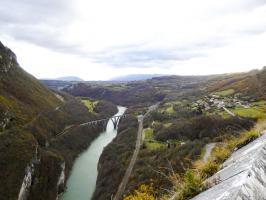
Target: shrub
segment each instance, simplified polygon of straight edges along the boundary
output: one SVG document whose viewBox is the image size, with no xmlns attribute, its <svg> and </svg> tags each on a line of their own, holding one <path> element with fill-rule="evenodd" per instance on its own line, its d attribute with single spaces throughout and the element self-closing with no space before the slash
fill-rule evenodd
<svg viewBox="0 0 266 200">
<path fill-rule="evenodd" d="M 239 133 L 246 129 L 250 129 L 254 124 L 254 120 L 247 118 L 243 118 L 233 117 L 225 119 L 221 117 L 216 115 L 210 116 L 199 116 L 187 119 L 179 119 L 173 122 L 171 126 L 157 130 L 155 130 L 156 134 L 155 135 L 155 140 L 166 141 L 171 139 L 184 140 L 193 140 L 197 139 L 208 138 L 212 139 L 219 136 L 224 135 L 239 135 Z"/>
<path fill-rule="evenodd" d="M 196 171 L 188 170 L 185 174 L 183 178 L 184 179 L 182 179 L 176 183 L 176 187 L 177 193 L 176 199 L 181 200 L 183 200 L 189 197 L 190 197 L 194 196 L 202 191 L 203 187 L 203 180 L 201 174 Z"/>
<path fill-rule="evenodd" d="M 244 146 L 248 144 L 260 136 L 261 131 L 259 131 L 256 127 L 248 131 L 243 132 L 239 137 L 233 137 L 224 143 L 226 144 L 222 148 L 218 150 L 220 151 L 225 151 L 225 149 L 226 149 L 231 152 Z M 217 153 L 219 154 L 218 151 Z"/>
<path fill-rule="evenodd" d="M 223 163 L 229 156 L 231 152 L 228 148 L 226 148 L 219 146 L 221 147 L 217 146 L 219 147 L 215 147 L 214 150 L 213 155 L 218 163 Z"/>
<path fill-rule="evenodd" d="M 243 117 L 247 117 L 257 119 L 261 119 L 265 117 L 263 111 L 259 109 L 253 108 L 234 108 L 236 109 L 231 110 L 239 116 Z"/>
<path fill-rule="evenodd" d="M 142 184 L 138 189 L 134 191 L 134 193 L 129 195 L 125 197 L 124 196 L 124 200 L 155 200 L 154 189 L 152 185 L 153 184 L 149 185 Z"/>
<path fill-rule="evenodd" d="M 211 160 L 206 161 L 208 162 L 204 162 L 200 160 L 198 162 L 197 160 L 194 164 L 195 169 L 197 169 L 201 174 L 201 175 L 204 179 L 211 176 L 218 171 L 219 167 L 218 163 L 215 162 Z"/>
</svg>

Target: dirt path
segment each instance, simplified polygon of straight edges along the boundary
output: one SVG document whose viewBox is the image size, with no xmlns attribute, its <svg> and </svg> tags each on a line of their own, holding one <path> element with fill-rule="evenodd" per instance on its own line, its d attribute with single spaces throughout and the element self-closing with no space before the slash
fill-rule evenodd
<svg viewBox="0 0 266 200">
<path fill-rule="evenodd" d="M 222 107 L 228 114 L 234 117 L 236 116 L 236 114 L 227 109 L 228 108 Z"/>
<path fill-rule="evenodd" d="M 205 153 L 202 159 L 203 162 L 207 162 L 209 157 L 210 157 L 211 153 L 213 149 L 216 145 L 218 143 L 210 143 L 206 145 L 205 149 Z"/>
</svg>

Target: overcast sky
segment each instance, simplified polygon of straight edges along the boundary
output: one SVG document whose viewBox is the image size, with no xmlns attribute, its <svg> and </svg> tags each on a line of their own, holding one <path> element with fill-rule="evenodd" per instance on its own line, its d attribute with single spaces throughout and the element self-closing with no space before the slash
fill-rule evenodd
<svg viewBox="0 0 266 200">
<path fill-rule="evenodd" d="M 52 78 L 64 76 L 78 76 L 86 80 L 105 80 L 114 77 L 127 74 L 143 74 L 147 73 L 191 75 L 210 74 L 245 71 L 256 68 L 260 68 L 266 65 L 266 0 L 222 0 L 218 1 L 210 0 L 0 0 L 0 40 L 14 51 L 21 66 L 30 73 L 39 78 Z"/>
</svg>

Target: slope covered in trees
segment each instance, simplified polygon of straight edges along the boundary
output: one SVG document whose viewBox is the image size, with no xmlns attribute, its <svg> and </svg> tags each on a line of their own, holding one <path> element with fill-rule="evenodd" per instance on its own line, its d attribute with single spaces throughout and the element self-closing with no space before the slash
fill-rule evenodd
<svg viewBox="0 0 266 200">
<path fill-rule="evenodd" d="M 95 119 L 113 115 L 117 111 L 116 106 L 111 103 L 104 101 L 100 101 L 96 106 L 94 112 L 90 112 L 82 102 L 82 101 L 68 94 L 60 92 L 53 92 L 43 85 L 36 79 L 21 68 L 17 62 L 15 54 L 0 42 L 0 200 L 22 199 L 27 195 L 27 199 L 38 200 L 38 199 L 55 200 L 58 194 L 62 189 L 66 180 L 59 180 L 63 173 L 67 177 L 74 159 L 83 149 L 87 147 L 94 138 L 102 131 L 103 127 L 100 125 L 93 128 L 89 127 L 74 127 L 78 124 Z M 62 136 L 57 135 L 70 126 L 74 126 L 68 133 Z"/>
</svg>

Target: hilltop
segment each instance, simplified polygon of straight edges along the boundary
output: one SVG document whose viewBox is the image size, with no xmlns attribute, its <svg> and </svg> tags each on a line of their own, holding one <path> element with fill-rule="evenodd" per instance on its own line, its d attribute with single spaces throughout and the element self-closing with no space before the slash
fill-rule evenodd
<svg viewBox="0 0 266 200">
<path fill-rule="evenodd" d="M 132 75 L 128 75 L 116 77 L 110 80 L 111 81 L 129 82 L 130 81 L 137 81 L 150 79 L 156 77 L 160 77 L 164 75 L 160 74 L 130 74 Z"/>
<path fill-rule="evenodd" d="M 66 76 L 64 77 L 60 77 L 55 79 L 55 80 L 68 81 L 76 81 L 80 82 L 84 81 L 84 80 L 78 77 L 74 76 Z"/>
<path fill-rule="evenodd" d="M 68 84 L 62 85 L 62 90 L 67 92 L 75 96 L 85 96 L 93 98 L 110 100 L 117 104 L 128 105 L 143 103 L 150 103 L 163 100 L 164 99 L 169 99 L 186 98 L 186 96 L 197 96 L 230 89 L 234 90 L 234 93 L 238 93 L 243 96 L 247 96 L 250 98 L 259 99 L 265 97 L 266 86 L 265 85 L 266 69 L 264 69 L 247 72 L 231 74 L 200 76 L 171 76 L 155 77 L 147 80 L 122 83 L 92 83 L 88 82 Z M 52 87 L 51 83 L 48 87 Z"/>
</svg>

